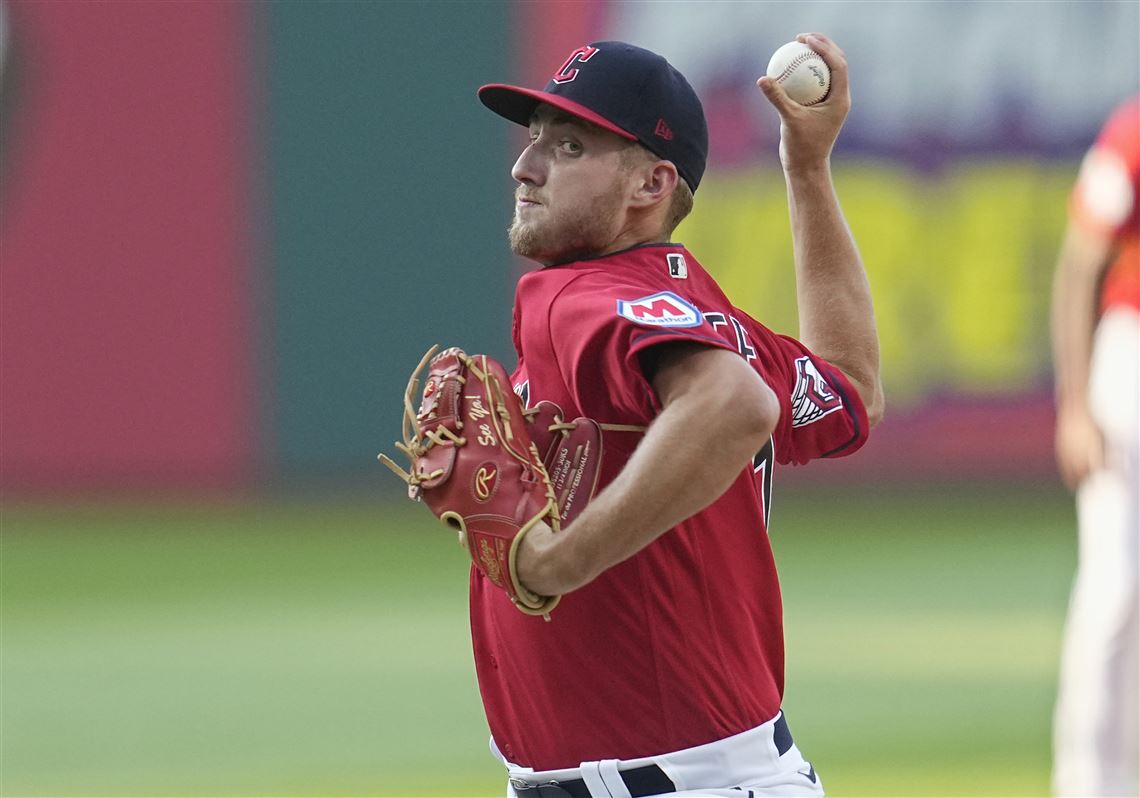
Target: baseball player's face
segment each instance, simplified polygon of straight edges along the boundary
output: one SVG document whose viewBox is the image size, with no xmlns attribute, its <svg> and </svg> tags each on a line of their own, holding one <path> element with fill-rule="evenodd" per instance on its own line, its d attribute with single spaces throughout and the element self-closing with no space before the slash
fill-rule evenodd
<svg viewBox="0 0 1140 798">
<path fill-rule="evenodd" d="M 542 104 L 531 119 L 529 144 L 512 169 L 512 175 L 519 183 L 513 220 L 509 230 L 510 245 L 516 254 L 547 264 L 606 252 L 622 231 L 625 219 L 625 200 L 629 179 L 628 170 L 624 168 L 623 153 L 630 145 L 616 135 Z"/>
</svg>

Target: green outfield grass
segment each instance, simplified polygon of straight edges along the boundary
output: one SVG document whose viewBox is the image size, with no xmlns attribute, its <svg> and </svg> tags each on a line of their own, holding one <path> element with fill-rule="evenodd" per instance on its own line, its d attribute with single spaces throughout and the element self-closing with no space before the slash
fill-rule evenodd
<svg viewBox="0 0 1140 798">
<path fill-rule="evenodd" d="M 421 507 L 328 500 L 208 506 L 5 506 L 2 512 L 0 795 L 317 795 L 502 796 L 503 774 L 489 755 L 466 633 L 466 556 Z M 1063 611 L 1074 563 L 1073 514 L 1068 497 L 1054 490 L 942 488 L 881 494 L 849 490 L 838 499 L 821 489 L 778 495 L 772 530 L 785 590 L 789 654 L 786 708 L 795 737 L 833 795 L 1046 795 L 1048 786 L 1049 724 Z"/>
</svg>

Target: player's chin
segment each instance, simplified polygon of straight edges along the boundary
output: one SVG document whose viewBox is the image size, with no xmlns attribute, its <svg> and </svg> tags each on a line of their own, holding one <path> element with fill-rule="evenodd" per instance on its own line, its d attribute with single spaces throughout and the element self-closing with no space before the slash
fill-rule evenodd
<svg viewBox="0 0 1140 798">
<path fill-rule="evenodd" d="M 538 260 L 547 255 L 549 247 L 545 245 L 543 235 L 536 225 L 524 223 L 516 216 L 508 230 L 508 239 L 512 252 L 519 256 Z"/>
</svg>

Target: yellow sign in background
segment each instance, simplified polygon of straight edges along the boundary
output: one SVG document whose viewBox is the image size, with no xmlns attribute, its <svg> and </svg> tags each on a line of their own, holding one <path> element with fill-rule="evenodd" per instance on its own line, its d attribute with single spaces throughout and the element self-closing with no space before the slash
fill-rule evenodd
<svg viewBox="0 0 1140 798">
<path fill-rule="evenodd" d="M 1049 371 L 1048 317 L 1052 272 L 1066 211 L 1066 198 L 1076 172 L 1076 163 L 1045 164 L 1027 161 L 973 161 L 942 172 L 925 173 L 891 162 L 866 162 L 834 168 L 838 194 L 861 250 L 872 285 L 881 339 L 884 379 L 894 402 L 914 403 L 934 393 L 1013 394 L 1047 383 Z M 777 332 L 795 334 L 797 328 L 792 247 L 784 182 L 778 170 L 758 168 L 736 173 L 711 173 L 702 184 L 692 216 L 678 230 L 677 239 L 688 245 L 737 305 Z"/>
</svg>

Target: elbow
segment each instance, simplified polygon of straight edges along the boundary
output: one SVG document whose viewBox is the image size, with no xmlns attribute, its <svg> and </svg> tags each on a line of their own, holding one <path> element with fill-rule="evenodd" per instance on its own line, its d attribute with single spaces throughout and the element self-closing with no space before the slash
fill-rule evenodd
<svg viewBox="0 0 1140 798">
<path fill-rule="evenodd" d="M 861 386 L 857 387 L 866 409 L 870 427 L 876 427 L 882 420 L 885 413 L 885 398 L 880 379 L 875 379 L 871 385 L 865 388 Z"/>
<path fill-rule="evenodd" d="M 885 404 L 881 392 L 878 396 L 878 401 L 874 403 L 868 409 L 868 418 L 870 427 L 876 427 L 882 420 L 885 413 Z"/>
<path fill-rule="evenodd" d="M 861 369 L 837 367 L 855 390 L 866 411 L 870 427 L 874 427 L 880 423 L 884 415 L 885 409 L 885 398 L 880 375 L 876 365 Z"/>
<path fill-rule="evenodd" d="M 765 383 L 761 382 L 762 396 L 758 401 L 756 424 L 762 444 L 766 443 L 775 431 L 781 412 L 779 400 L 775 392 Z"/>
<path fill-rule="evenodd" d="M 775 392 L 757 375 L 753 372 L 754 379 L 748 381 L 747 388 L 739 392 L 740 402 L 739 406 L 740 416 L 738 429 L 745 433 L 741 436 L 746 438 L 750 457 L 768 442 L 775 429 L 780 417 L 780 404 Z"/>
<path fill-rule="evenodd" d="M 707 395 L 710 401 L 700 408 L 698 416 L 706 425 L 707 436 L 720 442 L 722 458 L 726 468 L 733 470 L 751 460 L 768 441 L 775 429 L 780 416 L 779 400 L 767 383 L 749 366 L 740 360 L 743 369 L 738 369 L 734 375 L 722 375 L 722 383 L 717 390 Z"/>
</svg>

